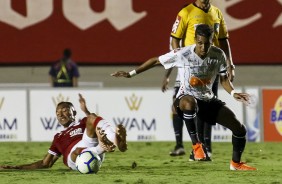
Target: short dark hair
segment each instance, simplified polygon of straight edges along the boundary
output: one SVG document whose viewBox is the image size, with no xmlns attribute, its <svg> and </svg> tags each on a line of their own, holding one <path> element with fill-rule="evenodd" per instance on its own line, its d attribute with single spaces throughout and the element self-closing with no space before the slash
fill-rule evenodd
<svg viewBox="0 0 282 184">
<path fill-rule="evenodd" d="M 213 28 L 206 24 L 201 24 L 197 26 L 196 29 L 195 33 L 195 37 L 196 39 L 197 35 L 202 36 L 208 38 L 212 36 L 214 32 Z"/>
<path fill-rule="evenodd" d="M 74 110 L 75 109 L 72 103 L 71 102 L 67 102 L 64 101 L 60 102 L 56 105 L 58 106 L 64 104 L 65 104 L 69 107 Z"/>
</svg>

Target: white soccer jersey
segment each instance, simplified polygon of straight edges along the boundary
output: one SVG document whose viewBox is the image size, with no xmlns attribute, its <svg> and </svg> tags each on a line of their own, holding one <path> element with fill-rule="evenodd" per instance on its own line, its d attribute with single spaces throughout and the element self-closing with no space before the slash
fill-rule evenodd
<svg viewBox="0 0 282 184">
<path fill-rule="evenodd" d="M 159 60 L 166 70 L 173 67 L 182 68 L 177 72 L 182 72 L 179 75 L 181 83 L 177 96 L 184 94 L 185 95 L 187 94 L 193 96 L 198 99 L 203 100 L 208 100 L 213 99 L 214 95 L 212 91 L 212 85 L 215 79 L 217 74 L 222 75 L 226 75 L 227 68 L 226 61 L 226 57 L 223 51 L 212 45 L 205 59 L 201 59 L 194 51 L 196 44 L 173 50 L 170 52 L 159 57 Z"/>
</svg>

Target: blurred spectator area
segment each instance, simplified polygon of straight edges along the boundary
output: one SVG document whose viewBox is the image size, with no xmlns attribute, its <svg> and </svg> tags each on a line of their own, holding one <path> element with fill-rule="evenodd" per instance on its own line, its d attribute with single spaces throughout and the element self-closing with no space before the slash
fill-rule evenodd
<svg viewBox="0 0 282 184">
<path fill-rule="evenodd" d="M 138 75 L 131 79 L 123 78 L 115 78 L 109 75 L 116 71 L 121 70 L 130 71 L 137 66 L 80 66 L 81 76 L 79 82 L 79 87 L 111 87 L 115 88 L 126 87 L 148 87 L 161 88 L 161 83 L 165 72 L 163 67 L 158 66 L 144 73 Z M 49 66 L 29 66 L 19 67 L 20 66 L 11 67 L 5 66 L 0 68 L 0 87 L 38 87 L 42 86 L 44 87 L 49 86 L 48 79 L 48 74 Z M 242 66 L 236 66 L 236 74 L 234 82 L 234 86 L 282 86 L 282 65 L 244 65 Z M 170 85 L 172 90 L 176 71 L 174 70 L 171 76 Z"/>
</svg>

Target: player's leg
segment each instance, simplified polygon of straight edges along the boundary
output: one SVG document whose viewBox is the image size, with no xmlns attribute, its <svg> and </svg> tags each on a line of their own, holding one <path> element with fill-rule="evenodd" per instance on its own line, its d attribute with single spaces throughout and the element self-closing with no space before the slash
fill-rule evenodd
<svg viewBox="0 0 282 184">
<path fill-rule="evenodd" d="M 204 142 L 204 132 L 205 128 L 204 127 L 209 124 L 206 123 L 198 117 L 195 121 L 197 133 L 199 140 L 202 143 L 204 143 L 203 147 L 204 153 L 205 151 L 206 159 L 203 161 L 211 161 L 211 159 Z M 189 157 L 189 161 L 195 161 L 193 149 L 190 153 Z"/>
<path fill-rule="evenodd" d="M 175 136 L 176 144 L 173 151 L 170 152 L 170 156 L 177 156 L 184 155 L 185 153 L 184 147 L 183 144 L 183 121 L 177 114 L 173 113 L 172 117 L 173 123 L 173 127 Z"/>
<path fill-rule="evenodd" d="M 229 108 L 224 105 L 219 109 L 217 117 L 217 122 L 222 125 L 226 127 L 232 131 L 232 140 L 233 150 L 232 159 L 230 167 L 231 170 L 256 170 L 256 168 L 251 167 L 242 162 L 241 161 L 241 157 L 246 145 L 246 133 L 247 131 L 245 125 L 244 125 L 237 119 L 235 114 Z"/>
<path fill-rule="evenodd" d="M 206 122 L 205 123 L 203 129 L 203 140 L 206 148 L 209 155 L 209 157 L 211 157 L 212 151 L 211 139 L 212 131 L 212 125 L 210 123 Z M 214 95 L 218 97 L 218 90 L 219 80 L 219 76 L 218 74 L 214 82 L 212 88 L 212 92 L 213 90 Z M 213 122 L 213 124 L 215 123 L 217 122 Z"/>
<path fill-rule="evenodd" d="M 212 153 L 211 135 L 212 133 L 212 125 L 206 122 L 204 125 L 204 129 L 203 138 L 204 143 L 209 157 L 211 157 Z"/>
<path fill-rule="evenodd" d="M 111 131 L 107 129 L 107 133 L 106 130 L 105 132 L 106 128 L 101 126 L 101 121 L 105 121 L 100 117 L 98 117 L 92 114 L 88 116 L 86 122 L 86 135 L 91 138 L 95 138 L 97 137 L 99 143 L 96 147 L 98 154 L 105 152 L 110 152 L 114 151 L 116 146 L 114 141 L 115 139 L 115 131 Z M 113 129 L 112 128 L 109 124 L 109 129 Z M 100 127 L 99 125 L 100 123 Z"/>
<path fill-rule="evenodd" d="M 116 143 L 118 147 L 118 148 L 121 152 L 125 152 L 127 149 L 127 145 L 126 136 L 127 136 L 125 127 L 122 124 L 118 124 L 120 125 L 117 125 L 116 130 Z"/>
<path fill-rule="evenodd" d="M 127 145 L 126 136 L 127 136 L 125 127 L 121 124 L 117 125 L 117 126 L 115 129 L 112 125 L 112 124 L 107 121 L 103 119 L 100 119 L 98 123 L 96 128 L 98 131 L 99 132 L 103 132 L 101 134 L 105 134 L 105 136 L 104 140 L 106 139 L 113 144 L 111 148 L 113 148 L 112 150 L 107 150 L 110 151 L 114 151 L 114 149 L 117 145 L 118 149 L 122 152 L 125 152 L 127 149 Z M 111 144 L 107 143 L 106 146 Z M 97 132 L 97 136 L 100 134 L 98 133 Z"/>
<path fill-rule="evenodd" d="M 183 96 L 181 96 L 177 98 L 176 99 L 174 102 L 174 106 L 179 116 L 184 120 L 186 127 L 191 139 L 193 146 L 194 156 L 195 160 L 205 160 L 206 156 L 204 152 L 202 143 L 200 142 L 197 134 L 195 120 L 197 117 L 196 113 L 197 103 L 193 96 L 187 95 Z"/>
<path fill-rule="evenodd" d="M 175 135 L 176 143 L 176 145 L 173 151 L 170 152 L 170 156 L 177 156 L 184 155 L 185 153 L 184 147 L 183 144 L 183 120 L 178 116 L 176 111 L 175 110 L 174 106 L 172 104 L 172 114 L 173 112 L 172 119 L 173 127 Z M 175 99 L 175 97 L 179 89 L 179 87 L 174 87 L 174 89 L 173 102 Z"/>
<path fill-rule="evenodd" d="M 84 144 L 85 143 L 81 144 L 80 145 L 80 141 L 78 144 L 74 146 L 67 159 L 67 163 L 68 167 L 72 169 L 73 170 L 77 170 L 76 167 L 76 166 L 75 162 L 78 155 L 85 151 L 91 151 L 95 153 L 97 153 L 99 156 L 101 160 L 101 164 L 102 164 L 105 158 L 105 153 L 98 154 L 98 153 L 96 151 L 96 149 L 93 150 L 94 147 L 77 147 L 79 146 L 83 146 Z"/>
</svg>

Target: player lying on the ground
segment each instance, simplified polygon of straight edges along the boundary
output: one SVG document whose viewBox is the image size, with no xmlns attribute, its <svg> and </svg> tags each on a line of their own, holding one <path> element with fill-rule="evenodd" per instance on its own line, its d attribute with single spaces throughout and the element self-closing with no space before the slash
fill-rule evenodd
<svg viewBox="0 0 282 184">
<path fill-rule="evenodd" d="M 240 160 L 245 147 L 246 141 L 246 127 L 237 119 L 235 114 L 221 101 L 212 93 L 212 85 L 217 75 L 220 75 L 220 80 L 221 84 L 226 91 L 232 95 L 232 97 L 241 102 L 248 103 L 249 98 L 249 94 L 235 92 L 232 84 L 228 78 L 227 68 L 231 66 L 227 66 L 225 54 L 222 50 L 212 45 L 213 33 L 213 29 L 204 24 L 201 24 L 196 27 L 195 38 L 195 42 L 196 44 L 178 49 L 176 49 L 166 54 L 159 57 L 155 57 L 150 59 L 131 72 L 119 71 L 110 75 L 117 77 L 123 77 L 130 78 L 155 66 L 162 64 L 166 70 L 173 67 L 178 67 L 183 68 L 182 82 L 174 103 L 174 106 L 179 116 L 184 120 L 193 145 L 193 148 L 195 160 L 206 160 L 206 155 L 203 144 L 199 140 L 196 130 L 196 126 L 194 120 L 198 117 L 202 120 L 208 122 L 217 122 L 231 130 L 233 135 L 232 138 L 233 152 L 230 164 L 230 170 L 256 170 L 256 168 L 247 165 Z"/>
<path fill-rule="evenodd" d="M 0 169 L 36 169 L 51 168 L 61 155 L 63 156 L 63 161 L 66 166 L 74 170 L 76 170 L 75 162 L 77 157 L 83 149 L 87 148 L 100 156 L 103 162 L 105 152 L 111 152 L 115 151 L 116 146 L 121 152 L 125 152 L 127 150 L 126 135 L 126 130 L 122 124 L 118 125 L 115 129 L 111 124 L 94 113 L 90 113 L 87 108 L 85 100 L 80 93 L 79 95 L 79 99 L 81 110 L 87 115 L 83 119 L 78 122 L 75 121 L 76 111 L 72 103 L 70 102 L 61 102 L 57 105 L 56 110 L 56 115 L 59 122 L 65 129 L 55 135 L 52 143 L 46 155 L 43 159 L 33 163 L 24 165 L 7 166 L 0 166 Z"/>
</svg>

